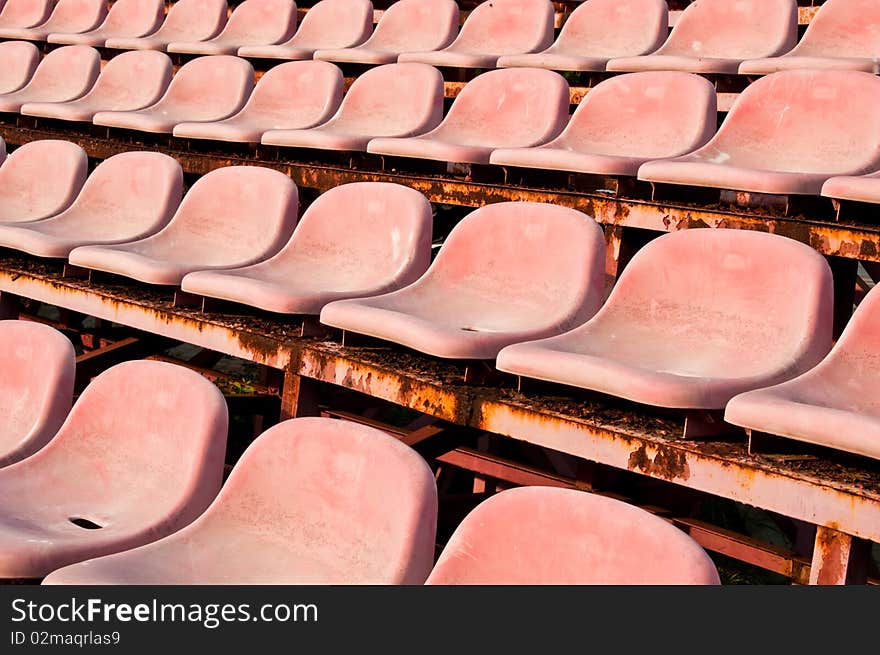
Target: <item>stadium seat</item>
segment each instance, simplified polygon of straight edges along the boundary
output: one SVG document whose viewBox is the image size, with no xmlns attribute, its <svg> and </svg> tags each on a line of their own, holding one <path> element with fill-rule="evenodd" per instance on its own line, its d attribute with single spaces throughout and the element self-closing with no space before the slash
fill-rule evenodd
<svg viewBox="0 0 880 655">
<path fill-rule="evenodd" d="M 62 102 L 79 98 L 92 88 L 100 72 L 100 55 L 94 48 L 76 45 L 59 48 L 50 52 L 41 60 L 29 82 L 17 91 L 0 95 L 0 112 L 18 113 L 23 104 L 34 102 Z"/>
<path fill-rule="evenodd" d="M 796 378 L 771 387 L 747 392 L 735 397 L 726 405 L 725 418 L 727 422 L 753 430 L 845 451 L 880 460 L 880 406 L 873 385 L 880 380 L 880 365 L 877 354 L 880 343 L 880 288 L 874 286 L 859 304 L 841 336 L 827 357 L 816 366 Z"/>
<path fill-rule="evenodd" d="M 107 62 L 91 90 L 79 99 L 66 102 L 25 103 L 19 111 L 25 115 L 39 116 L 70 121 L 90 122 L 98 111 L 123 111 L 136 110 L 154 104 L 165 92 L 172 78 L 173 67 L 170 58 L 163 53 L 146 51 L 121 53 Z"/>
<path fill-rule="evenodd" d="M 140 546 L 177 531 L 197 518 L 218 494 L 222 480 L 228 421 L 226 403 L 218 388 L 193 370 L 165 362 L 138 360 L 117 364 L 97 376 L 79 397 L 57 435 L 33 456 L 0 470 L 0 578 L 40 578 L 68 564 Z"/>
<path fill-rule="evenodd" d="M 746 60 L 739 67 L 739 74 L 762 75 L 782 70 L 801 69 L 830 69 L 859 70 L 875 74 L 879 72 L 878 63 L 880 59 L 880 5 L 874 0 L 827 0 L 813 17 L 803 37 L 792 50 L 779 57 Z"/>
<path fill-rule="evenodd" d="M 0 469 L 28 457 L 46 445 L 59 429 L 71 408 L 75 373 L 75 350 L 70 340 L 57 330 L 39 323 L 16 320 L 2 320 L 0 324 L 0 418 Z"/>
<path fill-rule="evenodd" d="M 143 238 L 155 233 L 167 224 L 180 203 L 182 194 L 183 176 L 181 168 L 175 159 L 161 153 L 132 151 L 114 155 L 100 163 L 90 175 L 73 204 L 60 214 L 41 220 L 20 225 L 0 225 L 0 245 L 42 257 L 53 258 L 66 258 L 73 249 L 81 245 L 121 243 Z"/>
<path fill-rule="evenodd" d="M 443 77 L 437 69 L 423 64 L 390 64 L 371 68 L 357 77 L 344 97 L 338 111 L 328 122 L 307 130 L 269 130 L 264 133 L 261 142 L 268 145 L 350 151 L 364 151 L 372 138 L 383 136 L 409 136 L 426 132 L 437 126 L 442 121 L 444 93 Z"/>
<path fill-rule="evenodd" d="M 298 29 L 288 41 L 272 45 L 247 45 L 238 49 L 239 56 L 248 57 L 298 60 L 311 59 L 315 51 L 322 48 L 344 48 L 358 45 L 368 38 L 373 28 L 373 8 L 371 0 L 322 0 L 312 6 L 305 15 Z"/>
<path fill-rule="evenodd" d="M 373 153 L 452 162 L 488 163 L 492 150 L 498 148 L 532 147 L 545 143 L 558 135 L 568 120 L 570 99 L 568 83 L 560 74 L 548 70 L 519 68 L 489 71 L 478 76 L 464 86 L 441 123 L 430 132 L 409 138 L 378 138 L 371 140 L 367 146 L 367 151 Z"/>
<path fill-rule="evenodd" d="M 90 31 L 98 27 L 107 16 L 107 0 L 58 0 L 52 12 L 47 21 L 37 26 L 28 28 L 0 27 L 0 37 L 10 39 L 19 39 L 37 41 L 45 41 L 51 33 L 75 34 Z"/>
<path fill-rule="evenodd" d="M 855 201 L 869 203 L 880 203 L 880 171 L 866 175 L 856 176 L 839 176 L 828 179 L 822 186 L 821 195 L 835 199 Z"/>
<path fill-rule="evenodd" d="M 32 77 L 40 61 L 40 50 L 34 44 L 23 41 L 9 41 L 0 43 L 0 94 L 7 94 L 21 89 Z"/>
<path fill-rule="evenodd" d="M 402 53 L 398 58 L 398 62 L 419 62 L 443 67 L 484 68 L 494 67 L 499 57 L 505 55 L 537 52 L 547 48 L 553 43 L 555 11 L 550 0 L 485 0 L 472 11 L 465 21 L 457 38 L 448 46 L 440 50 Z"/>
<path fill-rule="evenodd" d="M 464 518 L 446 544 L 427 581 L 428 585 L 717 585 L 721 582 L 715 565 L 699 544 L 671 523 L 640 508 L 615 499 L 578 490 L 533 486 L 502 491 L 482 502 Z"/>
<path fill-rule="evenodd" d="M 325 304 L 334 300 L 371 296 L 396 290 L 413 282 L 423 274 L 431 261 L 432 209 L 426 198 L 416 190 L 396 184 L 375 182 L 346 183 L 332 188 L 317 198 L 306 211 L 287 245 L 276 255 L 265 261 L 248 267 L 224 271 L 202 271 L 188 274 L 181 283 L 183 291 L 253 306 L 271 312 L 318 315 Z"/>
<path fill-rule="evenodd" d="M 297 18 L 297 6 L 293 0 L 247 0 L 236 6 L 220 34 L 210 39 L 197 41 L 174 41 L 167 45 L 167 52 L 188 53 L 206 55 L 235 55 L 241 46 L 274 44 L 279 43 L 291 37 L 295 31 Z"/>
<path fill-rule="evenodd" d="M 581 4 L 568 16 L 556 41 L 547 49 L 537 53 L 504 55 L 497 60 L 497 67 L 535 67 L 556 70 L 581 71 L 604 71 L 607 63 L 612 58 L 644 55 L 655 51 L 662 45 L 669 33 L 668 9 L 665 0 L 588 0 Z"/>
<path fill-rule="evenodd" d="M 549 204 L 525 202 L 499 202 L 473 211 L 453 228 L 427 272 L 414 283 L 398 291 L 370 298 L 333 301 L 324 307 L 319 318 L 326 325 L 394 342 L 430 355 L 455 359 L 493 359 L 501 348 L 509 344 L 564 332 L 592 317 L 601 304 L 604 290 L 605 241 L 602 229 L 592 218 L 575 210 Z"/>
<path fill-rule="evenodd" d="M 71 34 L 67 33 L 50 33 L 46 40 L 51 43 L 87 45 L 98 47 L 104 46 L 107 38 L 130 37 L 142 37 L 153 33 L 159 28 L 165 17 L 165 0 L 116 0 L 110 9 L 101 25 L 93 30 Z"/>
<path fill-rule="evenodd" d="M 264 132 L 276 129 L 306 129 L 324 123 L 336 112 L 343 97 L 344 78 L 341 70 L 336 66 L 327 62 L 307 61 L 295 61 L 280 64 L 268 70 L 260 79 L 243 109 L 232 117 L 218 122 L 178 124 L 173 131 L 174 136 L 180 137 L 226 141 L 259 143 Z"/>
<path fill-rule="evenodd" d="M 93 120 L 94 124 L 157 133 L 171 133 L 177 124 L 196 121 L 213 122 L 227 118 L 242 109 L 254 87 L 254 70 L 250 63 L 241 58 L 225 55 L 198 57 L 184 64 L 173 77 L 165 93 L 158 102 L 143 109 L 132 111 L 102 111 L 95 114 Z"/>
<path fill-rule="evenodd" d="M 658 407 L 713 410 L 722 409 L 730 398 L 742 392 L 791 378 L 815 365 L 830 350 L 832 334 L 832 276 L 826 260 L 808 245 L 777 235 L 736 229 L 689 229 L 660 236 L 638 251 L 624 270 L 602 309 L 590 321 L 559 337 L 509 346 L 498 354 L 497 369 L 521 376 L 589 389 Z"/>
<path fill-rule="evenodd" d="M 877 109 L 880 98 L 880 79 L 864 72 L 795 70 L 771 74 L 754 82 L 738 97 L 718 132 L 706 145 L 690 154 L 670 160 L 649 162 L 640 167 L 638 178 L 648 181 L 776 194 L 818 194 L 827 179 L 834 176 L 859 174 L 880 168 L 880 114 Z"/>
<path fill-rule="evenodd" d="M 438 503 L 432 470 L 416 452 L 379 429 L 330 418 L 297 418 L 275 425 L 256 439 L 237 462 L 218 497 L 201 517 L 178 533 L 144 547 L 66 567 L 45 578 L 44 584 L 113 585 L 217 584 L 410 585 L 424 583 L 433 562 Z"/>
<path fill-rule="evenodd" d="M 0 12 L 0 28 L 32 28 L 38 26 L 48 20 L 54 6 L 55 0 L 6 0 Z"/>
<path fill-rule="evenodd" d="M 376 65 L 396 62 L 400 53 L 438 50 L 451 44 L 458 33 L 460 18 L 458 4 L 453 0 L 399 0 L 389 5 L 377 23 L 374 31 L 367 41 L 355 47 L 339 47 L 335 49 L 318 49 L 313 55 L 315 59 L 339 62 L 359 63 Z"/>
<path fill-rule="evenodd" d="M 10 154 L 0 166 L 0 223 L 20 223 L 42 219 L 56 214 L 66 209 L 76 198 L 88 175 L 88 157 L 83 148 L 71 142 L 60 140 L 38 140 L 22 145 Z"/>
<path fill-rule="evenodd" d="M 69 256 L 70 263 L 84 268 L 113 273 L 152 284 L 177 286 L 187 273 L 199 270 L 241 267 L 267 258 L 277 252 L 290 237 L 297 220 L 298 201 L 297 187 L 289 177 L 275 170 L 252 166 L 230 166 L 215 170 L 199 178 L 189 190 L 169 224 L 159 232 L 147 238 L 116 246 L 85 246 L 74 249 Z"/>
<path fill-rule="evenodd" d="M 665 43 L 653 54 L 636 57 L 611 58 L 606 67 L 608 71 L 678 70 L 697 73 L 719 73 L 736 74 L 741 61 L 751 59 L 776 56 L 789 51 L 795 46 L 797 39 L 798 13 L 796 0 L 697 0 L 686 7 Z"/>
<path fill-rule="evenodd" d="M 678 156 L 702 146 L 714 135 L 717 122 L 716 96 L 714 86 L 704 78 L 693 74 L 674 71 L 650 72 L 616 75 L 596 85 L 580 104 L 563 132 L 549 143 L 537 147 L 493 150 L 489 160 L 493 164 L 531 168 L 561 170 L 605 175 L 636 176 L 640 165 L 649 160 Z"/>
<path fill-rule="evenodd" d="M 160 28 L 150 35 L 142 37 L 114 37 L 106 39 L 106 47 L 115 49 L 156 50 L 164 51 L 171 42 L 196 42 L 208 40 L 218 35 L 226 24 L 228 11 L 226 0 L 177 0 L 170 8 Z"/>
</svg>

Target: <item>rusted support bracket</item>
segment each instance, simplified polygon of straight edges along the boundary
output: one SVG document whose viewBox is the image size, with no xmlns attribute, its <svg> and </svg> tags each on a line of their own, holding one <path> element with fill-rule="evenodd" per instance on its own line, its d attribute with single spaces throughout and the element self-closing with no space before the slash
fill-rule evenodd
<svg viewBox="0 0 880 655">
<path fill-rule="evenodd" d="M 723 421 L 723 412 L 719 411 L 699 410 L 691 410 L 686 412 L 683 433 L 683 439 L 710 439 L 717 438 L 732 433 L 735 429 Z"/>
<path fill-rule="evenodd" d="M 867 584 L 868 566 L 870 555 L 870 542 L 857 538 L 827 527 L 818 526 L 813 553 L 809 583 L 813 585 L 830 585 Z"/>
<path fill-rule="evenodd" d="M 291 369 L 285 370 L 281 395 L 280 420 L 310 416 L 318 416 L 320 412 L 318 403 L 319 397 L 318 382 L 313 379 L 303 377 Z"/>
</svg>

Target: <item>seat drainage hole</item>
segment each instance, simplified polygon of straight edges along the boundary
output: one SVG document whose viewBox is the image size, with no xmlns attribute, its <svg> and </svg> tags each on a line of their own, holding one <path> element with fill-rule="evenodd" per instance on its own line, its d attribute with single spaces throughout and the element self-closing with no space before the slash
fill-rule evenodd
<svg viewBox="0 0 880 655">
<path fill-rule="evenodd" d="M 92 530 L 100 529 L 104 527 L 87 519 L 79 517 L 70 517 L 68 520 L 72 523 L 77 526 L 85 529 Z"/>
</svg>

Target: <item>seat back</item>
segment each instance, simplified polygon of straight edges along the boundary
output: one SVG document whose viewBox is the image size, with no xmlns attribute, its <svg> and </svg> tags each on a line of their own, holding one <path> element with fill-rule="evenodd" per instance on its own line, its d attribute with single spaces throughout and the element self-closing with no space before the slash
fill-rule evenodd
<svg viewBox="0 0 880 655">
<path fill-rule="evenodd" d="M 6 27 L 27 28 L 38 26 L 48 19 L 54 7 L 55 0 L 6 0 L 0 12 L 0 26 Z"/>
<path fill-rule="evenodd" d="M 24 41 L 7 41 L 0 44 L 0 93 L 7 93 L 15 91 L 24 86 L 32 77 L 40 61 L 40 50 L 32 43 Z"/>
<path fill-rule="evenodd" d="M 311 7 L 302 20 L 296 33 L 290 43 L 298 47 L 328 48 L 343 48 L 360 44 L 368 38 L 373 28 L 373 6 L 371 0 L 320 0 Z"/>
<path fill-rule="evenodd" d="M 166 108 L 174 108 L 178 111 L 185 111 L 188 120 L 216 120 L 230 115 L 241 109 L 252 92 L 254 85 L 254 69 L 247 60 L 230 55 L 199 56 L 184 64 L 173 77 L 166 93 L 153 108 L 160 111 Z"/>
<path fill-rule="evenodd" d="M 98 103 L 101 111 L 116 110 L 120 111 L 141 109 L 158 101 L 165 92 L 172 79 L 173 66 L 170 58 L 162 52 L 145 50 L 121 53 L 108 60 L 91 91 L 84 97 Z"/>
<path fill-rule="evenodd" d="M 0 167 L 0 221 L 36 220 L 54 215 L 66 209 L 75 199 L 86 179 L 88 172 L 88 157 L 81 147 L 71 142 L 60 140 L 39 140 L 22 145 L 8 156 Z"/>
<path fill-rule="evenodd" d="M 210 39 L 218 35 L 227 24 L 228 12 L 226 0 L 177 0 L 170 8 L 164 21 L 154 36 L 161 36 L 170 41 L 197 41 Z"/>
<path fill-rule="evenodd" d="M 555 13 L 552 3 L 548 0 L 486 0 L 473 9 L 465 21 L 458 36 L 450 47 L 454 50 L 502 55 L 537 51 L 549 47 L 553 41 Z"/>
<path fill-rule="evenodd" d="M 297 6 L 293 0 L 246 0 L 234 8 L 222 32 L 214 40 L 239 46 L 273 44 L 286 40 L 292 37 L 296 30 L 297 14 Z"/>
<path fill-rule="evenodd" d="M 165 17 L 165 5 L 164 0 L 116 0 L 109 10 L 100 28 L 114 36 L 137 37 L 150 34 L 159 28 Z"/>
<path fill-rule="evenodd" d="M 101 24 L 107 16 L 108 10 L 108 3 L 104 0 L 59 0 L 46 23 L 40 27 L 42 31 L 61 33 L 81 33 L 95 28 Z"/>
<path fill-rule="evenodd" d="M 100 55 L 96 49 L 88 46 L 73 45 L 56 48 L 43 57 L 30 81 L 25 88 L 52 97 L 40 99 L 48 101 L 64 101 L 79 97 L 84 89 L 91 89 L 100 72 Z"/>
<path fill-rule="evenodd" d="M 455 0 L 399 0 L 390 5 L 378 22 L 372 35 L 364 46 L 392 52 L 412 52 L 437 50 L 450 45 L 458 34 L 460 17 L 459 7 Z"/>
<path fill-rule="evenodd" d="M 269 122 L 276 119 L 281 124 L 296 117 L 301 125 L 315 125 L 325 122 L 337 111 L 343 97 L 344 77 L 338 66 L 324 61 L 305 60 L 282 63 L 268 70 L 261 78 L 254 89 L 244 111 L 259 114 L 262 125 L 269 129 L 274 127 Z"/>
<path fill-rule="evenodd" d="M 563 25 L 555 46 L 568 50 L 605 58 L 635 56 L 653 52 L 661 46 L 669 34 L 668 6 L 665 0 L 586 0 L 571 13 Z"/>
<path fill-rule="evenodd" d="M 880 5 L 873 0 L 826 0 L 815 14 L 794 51 L 797 55 L 818 56 L 880 58 Z"/>
</svg>

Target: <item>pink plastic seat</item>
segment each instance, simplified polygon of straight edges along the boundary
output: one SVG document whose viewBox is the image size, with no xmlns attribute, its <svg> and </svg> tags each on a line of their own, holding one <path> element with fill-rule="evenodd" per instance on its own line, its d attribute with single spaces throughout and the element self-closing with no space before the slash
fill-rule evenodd
<svg viewBox="0 0 880 655">
<path fill-rule="evenodd" d="M 27 321 L 5 320 L 0 322 L 0 469 L 28 457 L 49 442 L 61 426 L 71 408 L 75 373 L 75 351 L 73 345 L 63 334 L 48 326 Z"/>
<path fill-rule="evenodd" d="M 19 223 L 37 220 L 54 215 L 68 208 L 77 196 L 86 179 L 88 172 L 88 158 L 86 152 L 76 144 L 60 140 L 39 140 L 22 145 L 6 158 L 0 167 L 0 223 Z"/>
<path fill-rule="evenodd" d="M 782 194 L 818 194 L 826 179 L 838 175 L 853 175 L 880 168 L 880 116 L 876 109 L 880 100 L 880 79 L 864 72 L 795 70 L 771 74 L 754 82 L 739 96 L 718 132 L 706 145 L 690 154 L 670 160 L 650 162 L 639 168 L 639 179 L 667 183 Z"/>
<path fill-rule="evenodd" d="M 326 62 L 308 61 L 297 61 L 280 64 L 268 70 L 260 79 L 243 109 L 232 117 L 218 122 L 178 124 L 173 131 L 174 136 L 225 141 L 259 143 L 263 133 L 269 130 L 286 129 L 307 129 L 323 123 L 330 119 L 339 107 L 343 96 L 344 80 L 342 72 L 337 66 Z"/>
<path fill-rule="evenodd" d="M 558 135 L 568 120 L 568 110 L 570 102 L 569 88 L 565 79 L 557 73 L 540 69 L 505 69 L 483 73 L 468 83 L 456 98 L 442 122 L 432 131 L 410 138 L 377 138 L 369 141 L 367 152 L 453 162 L 488 163 L 492 151 L 497 148 L 533 147 L 545 143 Z"/>
<path fill-rule="evenodd" d="M 45 41 L 51 33 L 62 33 L 69 34 L 86 32 L 97 28 L 107 16 L 107 0 L 58 0 L 48 20 L 37 26 L 28 28 L 12 27 L 0 27 L 0 38 L 19 39 L 38 41 Z"/>
<path fill-rule="evenodd" d="M 180 123 L 196 121 L 211 122 L 227 118 L 241 110 L 253 90 L 254 82 L 254 69 L 246 60 L 233 56 L 221 55 L 198 57 L 184 64 L 173 77 L 164 95 L 154 104 L 139 110 L 127 111 L 99 111 L 93 117 L 93 124 L 157 133 L 172 133 L 174 127 Z"/>
<path fill-rule="evenodd" d="M 880 72 L 880 5 L 874 0 L 826 0 L 812 19 L 803 37 L 792 50 L 779 57 L 746 60 L 739 67 L 739 74 L 762 75 L 782 70 L 801 69 L 830 69 L 859 70 L 875 74 Z"/>
<path fill-rule="evenodd" d="M 442 76 L 436 68 L 422 64 L 389 64 L 372 68 L 357 77 L 344 97 L 336 114 L 326 123 L 307 130 L 269 130 L 264 133 L 261 140 L 262 144 L 334 150 L 364 151 L 371 139 L 382 136 L 409 136 L 429 131 L 440 123 L 443 113 L 444 86 Z"/>
<path fill-rule="evenodd" d="M 224 271 L 202 271 L 188 274 L 180 284 L 184 291 L 254 306 L 269 311 L 294 314 L 319 314 L 324 305 L 338 299 L 371 296 L 396 290 L 415 281 L 427 270 L 431 258 L 432 214 L 431 206 L 423 195 L 410 188 L 390 183 L 365 182 L 346 184 L 330 189 L 309 206 L 290 240 L 278 254 L 265 261 L 248 267 Z"/>
<path fill-rule="evenodd" d="M 64 120 L 90 122 L 98 111 L 123 111 L 136 110 L 154 104 L 165 92 L 172 78 L 173 66 L 169 57 L 162 52 L 123 52 L 107 62 L 91 90 L 79 99 L 66 102 L 25 103 L 20 110 L 23 115 L 39 116 Z"/>
<path fill-rule="evenodd" d="M 735 425 L 796 440 L 837 449 L 880 460 L 880 403 L 874 391 L 880 378 L 880 366 L 876 357 L 880 344 L 880 289 L 874 287 L 859 305 L 833 349 L 818 365 L 796 378 L 771 387 L 754 390 L 734 397 L 726 407 L 725 420 Z"/>
<path fill-rule="evenodd" d="M 445 546 L 427 581 L 431 585 L 716 585 L 721 582 L 716 567 L 705 551 L 689 536 L 663 519 L 637 507 L 618 500 L 582 491 L 547 487 L 520 487 L 499 492 L 481 503 L 465 517 Z"/>
<path fill-rule="evenodd" d="M 79 98 L 92 88 L 100 72 L 100 55 L 96 49 L 86 46 L 67 46 L 51 51 L 42 59 L 30 80 L 25 86 L 16 91 L 0 95 L 0 112 L 18 113 L 23 104 L 35 102 L 64 102 Z"/>
<path fill-rule="evenodd" d="M 867 175 L 857 176 L 839 176 L 828 179 L 822 186 L 821 195 L 837 199 L 871 203 L 880 203 L 880 172 L 875 172 Z"/>
<path fill-rule="evenodd" d="M 796 0 L 695 0 L 685 9 L 665 43 L 653 54 L 636 57 L 613 58 L 607 63 L 606 70 L 614 71 L 678 70 L 699 73 L 736 73 L 743 60 L 777 56 L 790 50 L 796 45 L 798 17 Z"/>
<path fill-rule="evenodd" d="M 145 37 L 112 37 L 107 39 L 105 47 L 119 49 L 152 50 L 164 51 L 171 42 L 195 42 L 207 40 L 219 34 L 227 23 L 228 11 L 226 0 L 177 0 L 170 8 L 161 26 L 157 31 Z"/>
<path fill-rule="evenodd" d="M 460 18 L 458 4 L 453 0 L 399 0 L 390 5 L 382 15 L 370 37 L 362 44 L 354 47 L 320 48 L 313 54 L 315 59 L 331 61 L 361 63 L 377 65 L 396 62 L 401 53 L 439 50 L 451 44 L 458 32 Z"/>
<path fill-rule="evenodd" d="M 55 437 L 33 456 L 0 470 L 0 578 L 40 578 L 68 564 L 140 546 L 177 531 L 197 518 L 218 494 L 222 480 L 228 422 L 226 403 L 218 388 L 194 371 L 164 362 L 142 360 L 120 363 L 97 376 L 81 395 Z"/>
<path fill-rule="evenodd" d="M 221 33 L 211 39 L 195 41 L 173 41 L 167 45 L 167 52 L 173 52 L 212 55 L 224 54 L 235 55 L 240 47 L 251 45 L 262 45 L 279 43 L 290 38 L 296 30 L 297 6 L 293 0 L 246 0 L 236 6 Z"/>
<path fill-rule="evenodd" d="M 296 60 L 310 59 L 316 50 L 324 48 L 345 48 L 355 46 L 365 41 L 373 30 L 373 8 L 371 0 L 320 0 L 308 10 L 295 34 L 286 42 L 275 45 L 246 45 L 238 49 L 239 56 L 263 58 L 275 58 Z"/>
<path fill-rule="evenodd" d="M 466 19 L 457 38 L 448 46 L 440 50 L 402 53 L 398 58 L 398 62 L 417 62 L 446 67 L 479 68 L 494 67 L 499 57 L 503 55 L 537 52 L 547 48 L 553 43 L 555 11 L 550 0 L 486 0 L 477 6 Z"/>
<path fill-rule="evenodd" d="M 470 213 L 452 230 L 427 272 L 417 281 L 401 290 L 370 298 L 334 301 L 324 307 L 319 318 L 324 324 L 394 342 L 434 356 L 457 359 L 491 359 L 506 345 L 566 331 L 591 317 L 600 307 L 604 289 L 604 233 L 595 221 L 581 212 L 554 205 L 525 202 L 505 202 L 488 205 Z"/>
<path fill-rule="evenodd" d="M 668 9 L 665 0 L 588 0 L 578 6 L 567 18 L 557 39 L 548 49 L 536 53 L 506 55 L 498 58 L 497 67 L 534 67 L 558 70 L 585 71 L 604 71 L 607 63 L 612 58 L 644 55 L 657 50 L 668 36 Z"/>
<path fill-rule="evenodd" d="M 432 472 L 423 459 L 410 448 L 378 429 L 328 418 L 301 418 L 282 422 L 255 439 L 236 464 L 218 497 L 203 515 L 185 529 L 162 540 L 128 552 L 92 560 L 58 570 L 44 580 L 45 584 L 343 584 L 422 585 L 432 567 L 437 515 L 437 494 Z"/>
<path fill-rule="evenodd" d="M 9 41 L 0 43 L 0 94 L 10 93 L 21 89 L 32 77 L 40 61 L 40 51 L 34 44 L 23 41 Z"/>
<path fill-rule="evenodd" d="M 69 256 L 70 263 L 86 268 L 113 273 L 149 283 L 163 285 L 179 285 L 185 275 L 193 271 L 240 267 L 261 261 L 276 253 L 290 237 L 297 220 L 298 201 L 297 188 L 291 179 L 278 171 L 254 166 L 231 166 L 212 171 L 199 179 L 190 189 L 168 225 L 153 236 L 117 246 L 85 246 L 74 249 Z"/>
<path fill-rule="evenodd" d="M 23 225 L 0 225 L 0 244 L 9 248 L 48 258 L 66 258 L 75 247 L 90 244 L 110 244 L 127 242 L 154 234 L 168 223 L 181 201 L 183 181 L 182 169 L 175 159 L 161 153 L 136 151 L 117 154 L 101 162 L 90 175 L 77 198 L 69 208 L 55 216 Z"/>
<path fill-rule="evenodd" d="M 0 12 L 0 28 L 33 28 L 47 21 L 54 6 L 55 0 L 6 0 Z"/>
<path fill-rule="evenodd" d="M 88 45 L 99 47 L 104 46 L 107 39 L 117 37 L 141 37 L 155 32 L 163 22 L 165 15 L 165 5 L 164 0 L 116 0 L 108 12 L 105 19 L 99 27 L 89 31 L 70 34 L 66 33 L 52 33 L 48 35 L 47 42 L 54 43 Z"/>
<path fill-rule="evenodd" d="M 493 164 L 609 175 L 635 176 L 640 166 L 648 160 L 681 155 L 703 145 L 714 135 L 717 122 L 716 96 L 714 86 L 704 78 L 690 73 L 669 71 L 625 74 L 607 79 L 594 87 L 580 104 L 563 132 L 550 142 L 538 147 L 493 150 L 489 160 Z"/>
<path fill-rule="evenodd" d="M 497 368 L 516 375 L 590 389 L 653 406 L 688 409 L 720 409 L 737 393 L 790 379 L 816 364 L 830 350 L 832 331 L 832 276 L 825 259 L 809 246 L 777 235 L 734 229 L 691 229 L 660 236 L 638 251 L 623 272 L 602 309 L 590 321 L 558 337 L 513 345 L 498 353 Z"/>
</svg>

